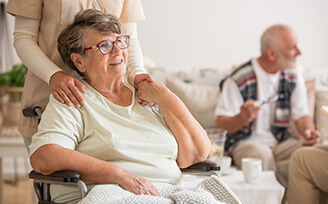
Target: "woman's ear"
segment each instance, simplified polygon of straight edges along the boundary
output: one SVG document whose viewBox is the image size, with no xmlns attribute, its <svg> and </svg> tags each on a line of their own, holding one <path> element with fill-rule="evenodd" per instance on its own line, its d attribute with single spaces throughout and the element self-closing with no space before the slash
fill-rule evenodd
<svg viewBox="0 0 328 204">
<path fill-rule="evenodd" d="M 72 53 L 71 55 L 71 59 L 76 68 L 82 73 L 84 73 L 86 70 L 84 65 L 83 64 L 82 56 L 81 55 L 76 53 Z"/>
</svg>

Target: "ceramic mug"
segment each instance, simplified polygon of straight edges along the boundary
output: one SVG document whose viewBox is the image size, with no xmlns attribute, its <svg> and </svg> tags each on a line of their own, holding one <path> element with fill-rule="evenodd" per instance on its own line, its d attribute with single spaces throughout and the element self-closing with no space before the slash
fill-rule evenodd
<svg viewBox="0 0 328 204">
<path fill-rule="evenodd" d="M 244 175 L 244 179 L 246 183 L 253 184 L 257 184 L 259 181 L 261 175 L 262 169 L 262 162 L 260 159 L 252 158 L 243 158 L 242 161 L 242 170 Z"/>
</svg>

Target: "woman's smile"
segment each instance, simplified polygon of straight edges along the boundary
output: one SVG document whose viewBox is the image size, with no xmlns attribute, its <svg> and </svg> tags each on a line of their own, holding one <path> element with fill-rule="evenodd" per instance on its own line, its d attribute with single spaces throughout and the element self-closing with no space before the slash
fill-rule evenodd
<svg viewBox="0 0 328 204">
<path fill-rule="evenodd" d="M 112 66 L 118 65 L 123 63 L 123 59 L 121 59 L 115 62 L 110 64 Z"/>
</svg>

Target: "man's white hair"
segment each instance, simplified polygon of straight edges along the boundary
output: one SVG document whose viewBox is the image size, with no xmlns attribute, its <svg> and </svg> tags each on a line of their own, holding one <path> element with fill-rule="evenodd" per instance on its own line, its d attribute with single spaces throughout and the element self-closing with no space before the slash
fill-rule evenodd
<svg viewBox="0 0 328 204">
<path fill-rule="evenodd" d="M 278 33 L 282 30 L 294 31 L 293 30 L 290 26 L 281 24 L 277 24 L 271 26 L 265 30 L 261 37 L 261 42 L 260 40 L 261 46 L 261 54 L 265 54 L 266 51 L 270 48 L 272 48 L 279 49 L 281 45 L 281 37 Z"/>
</svg>

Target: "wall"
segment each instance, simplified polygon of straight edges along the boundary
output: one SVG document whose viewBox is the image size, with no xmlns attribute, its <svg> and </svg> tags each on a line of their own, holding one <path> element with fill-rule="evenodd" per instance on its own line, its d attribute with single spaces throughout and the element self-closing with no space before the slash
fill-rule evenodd
<svg viewBox="0 0 328 204">
<path fill-rule="evenodd" d="M 223 68 L 229 68 L 234 64 L 242 63 L 252 57 L 259 56 L 259 38 L 263 31 L 272 24 L 279 23 L 291 25 L 295 29 L 298 34 L 300 45 L 303 55 L 299 58 L 299 62 L 307 69 L 320 68 L 328 68 L 328 1 L 324 0 L 277 0 L 273 1 L 269 0 L 142 0 L 144 11 L 147 19 L 138 24 L 139 36 L 144 55 L 150 58 L 157 64 L 163 66 L 173 65 L 194 66 L 211 66 Z"/>
</svg>

